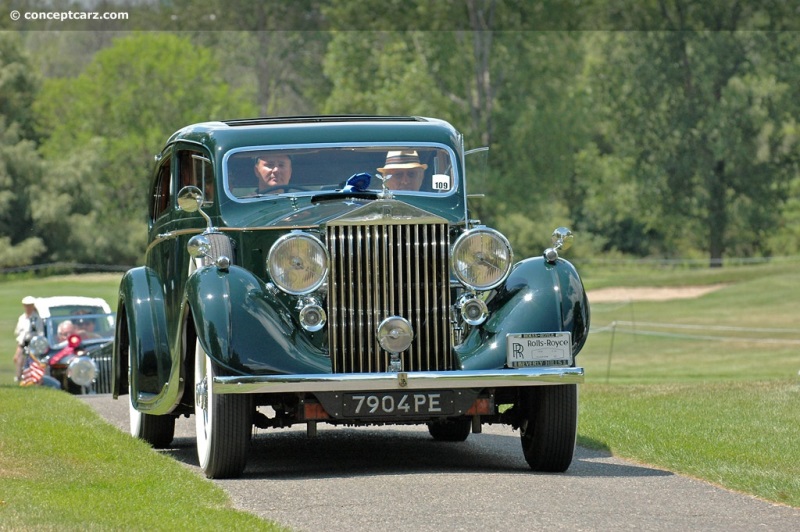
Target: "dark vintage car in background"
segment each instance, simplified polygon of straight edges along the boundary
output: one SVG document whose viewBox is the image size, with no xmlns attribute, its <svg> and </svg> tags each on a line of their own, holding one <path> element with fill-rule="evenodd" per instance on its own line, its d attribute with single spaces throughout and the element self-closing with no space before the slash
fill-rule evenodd
<svg viewBox="0 0 800 532">
<path fill-rule="evenodd" d="M 42 330 L 33 333 L 29 345 L 35 356 L 47 365 L 47 374 L 58 382 L 60 388 L 73 394 L 111 393 L 111 360 L 115 327 L 115 315 L 106 301 L 101 298 L 78 296 L 55 296 L 51 297 L 36 298 L 35 309 L 41 320 Z M 60 334 L 68 330 L 71 334 Z"/>
<path fill-rule="evenodd" d="M 314 437 L 319 423 L 347 426 L 414 424 L 425 426 L 434 440 L 462 441 L 486 424 L 501 423 L 519 429 L 524 456 L 533 471 L 560 472 L 569 468 L 575 448 L 578 388 L 584 370 L 575 363 L 589 330 L 589 310 L 582 282 L 573 266 L 558 255 L 573 238 L 565 227 L 554 231 L 554 245 L 538 257 L 518 259 L 503 235 L 471 218 L 465 180 L 473 155 L 485 155 L 484 148 L 465 153 L 462 135 L 446 121 L 420 117 L 322 116 L 238 120 L 193 124 L 173 134 L 157 157 L 150 190 L 149 235 L 145 264 L 127 271 L 120 284 L 114 354 L 113 396 L 129 395 L 132 434 L 160 448 L 171 444 L 177 416 L 195 415 L 199 463 L 209 478 L 236 477 L 245 469 L 252 428 L 280 428 L 303 423 Z"/>
</svg>

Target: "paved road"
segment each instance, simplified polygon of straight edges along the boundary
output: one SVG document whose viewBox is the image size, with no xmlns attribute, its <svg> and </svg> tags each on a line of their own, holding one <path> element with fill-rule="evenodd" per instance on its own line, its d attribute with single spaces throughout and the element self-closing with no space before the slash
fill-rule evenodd
<svg viewBox="0 0 800 532">
<path fill-rule="evenodd" d="M 613 458 L 606 454 L 580 448 L 567 474 L 543 475 L 530 473 L 522 455 L 518 434 L 504 427 L 484 427 L 484 433 L 471 435 L 465 443 L 438 443 L 429 438 L 426 429 L 417 427 L 329 428 L 321 425 L 317 439 L 307 439 L 302 428 L 260 431 L 254 439 L 247 468 L 242 479 L 214 481 L 229 493 L 235 507 L 301 531 L 370 531 L 375 530 L 416 531 L 607 530 L 800 531 L 800 510 L 776 505 L 658 469 Z M 201 474 L 194 451 L 193 419 L 182 418 L 177 424 L 174 448 L 162 451 Z M 127 402 L 104 396 L 88 396 L 84 400 L 112 424 L 127 432 Z"/>
</svg>

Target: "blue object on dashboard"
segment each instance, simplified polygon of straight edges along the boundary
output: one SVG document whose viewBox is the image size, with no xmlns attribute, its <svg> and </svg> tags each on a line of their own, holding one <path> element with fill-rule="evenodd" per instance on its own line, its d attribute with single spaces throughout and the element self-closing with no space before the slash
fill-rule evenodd
<svg viewBox="0 0 800 532">
<path fill-rule="evenodd" d="M 347 179 L 343 192 L 361 192 L 367 190 L 370 184 L 372 177 L 369 173 L 359 173 L 353 175 Z"/>
</svg>

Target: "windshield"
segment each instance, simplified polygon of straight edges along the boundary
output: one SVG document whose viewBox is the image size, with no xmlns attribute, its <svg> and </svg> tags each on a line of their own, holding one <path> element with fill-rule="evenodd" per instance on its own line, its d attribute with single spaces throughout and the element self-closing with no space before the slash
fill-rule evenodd
<svg viewBox="0 0 800 532">
<path fill-rule="evenodd" d="M 91 340 L 98 339 L 113 340 L 115 332 L 115 314 L 102 314 L 78 313 L 78 314 L 48 318 L 45 322 L 45 333 L 49 342 L 52 346 L 65 342 L 71 334 L 77 334 L 84 340 Z"/>
<path fill-rule="evenodd" d="M 347 187 L 349 178 L 361 174 L 359 178 L 351 180 L 349 190 L 383 191 L 384 187 L 394 193 L 409 194 L 447 194 L 455 191 L 457 178 L 454 168 L 452 152 L 443 147 L 423 145 L 385 146 L 347 146 L 281 149 L 248 148 L 234 151 L 225 159 L 225 186 L 230 195 L 238 199 L 267 197 L 279 194 L 312 194 L 342 190 Z"/>
</svg>

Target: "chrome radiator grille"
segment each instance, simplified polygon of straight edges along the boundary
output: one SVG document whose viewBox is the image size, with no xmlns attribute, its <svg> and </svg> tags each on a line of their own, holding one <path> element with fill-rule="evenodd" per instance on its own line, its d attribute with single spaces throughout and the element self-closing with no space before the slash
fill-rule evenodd
<svg viewBox="0 0 800 532">
<path fill-rule="evenodd" d="M 97 352 L 90 355 L 97 367 L 97 373 L 94 385 L 94 393 L 111 393 L 111 383 L 112 365 L 111 356 L 103 352 Z"/>
<path fill-rule="evenodd" d="M 395 315 L 404 317 L 412 324 L 415 335 L 411 348 L 401 354 L 404 371 L 437 370 L 453 369 L 449 328 L 449 256 L 448 227 L 446 223 L 419 224 L 396 223 L 385 225 L 327 225 L 327 239 L 331 262 L 328 299 L 329 348 L 334 373 L 386 372 L 389 356 L 379 345 L 376 336 L 377 327 L 385 317 Z"/>
</svg>

